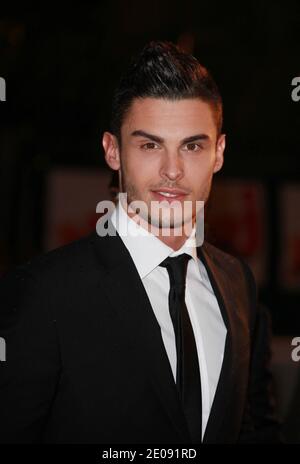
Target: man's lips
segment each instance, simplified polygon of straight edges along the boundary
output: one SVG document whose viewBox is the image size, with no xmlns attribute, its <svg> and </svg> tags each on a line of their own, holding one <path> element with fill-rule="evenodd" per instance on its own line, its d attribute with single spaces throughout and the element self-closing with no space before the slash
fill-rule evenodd
<svg viewBox="0 0 300 464">
<path fill-rule="evenodd" d="M 164 188 L 160 188 L 162 189 L 153 190 L 151 191 L 153 195 L 156 199 L 160 201 L 165 200 L 170 201 L 168 202 L 175 200 L 181 200 L 189 194 L 185 191 L 180 189 Z"/>
</svg>

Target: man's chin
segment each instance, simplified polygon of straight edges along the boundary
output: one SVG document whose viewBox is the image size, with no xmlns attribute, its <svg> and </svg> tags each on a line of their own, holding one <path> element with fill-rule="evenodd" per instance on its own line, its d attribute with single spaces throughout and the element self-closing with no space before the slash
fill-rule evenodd
<svg viewBox="0 0 300 464">
<path fill-rule="evenodd" d="M 182 235 L 184 230 L 192 230 L 192 218 L 187 218 L 183 219 L 181 218 L 170 220 L 170 221 L 155 217 L 149 216 L 147 221 L 151 232 L 159 231 L 158 232 L 163 235 Z"/>
</svg>

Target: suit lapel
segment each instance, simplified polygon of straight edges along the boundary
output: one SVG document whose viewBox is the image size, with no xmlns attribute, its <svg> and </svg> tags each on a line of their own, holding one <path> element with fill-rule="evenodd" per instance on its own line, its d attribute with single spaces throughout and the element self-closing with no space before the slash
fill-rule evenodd
<svg viewBox="0 0 300 464">
<path fill-rule="evenodd" d="M 218 302 L 227 331 L 224 353 L 223 362 L 218 383 L 213 402 L 203 441 L 205 443 L 216 443 L 222 424 L 226 412 L 229 395 L 230 387 L 233 381 L 234 369 L 234 363 L 235 343 L 236 339 L 235 334 L 234 311 L 234 300 L 231 296 L 232 293 L 229 284 L 229 277 L 215 260 L 213 256 L 207 249 L 205 243 L 202 247 L 198 247 L 198 256 L 203 263 L 207 271 L 210 281 Z"/>
<path fill-rule="evenodd" d="M 105 289 L 106 295 L 122 328 L 128 331 L 128 337 L 131 337 L 130 343 L 134 345 L 138 358 L 153 387 L 155 392 L 173 427 L 179 436 L 182 443 L 188 443 L 190 440 L 186 423 L 180 404 L 168 357 L 162 339 L 160 327 L 156 319 L 145 289 L 130 255 L 119 236 L 117 235 L 113 237 L 107 236 L 101 239 L 96 237 L 94 243 L 96 244 L 97 252 L 101 254 L 101 262 L 106 266 L 105 281 L 101 283 Z"/>
</svg>

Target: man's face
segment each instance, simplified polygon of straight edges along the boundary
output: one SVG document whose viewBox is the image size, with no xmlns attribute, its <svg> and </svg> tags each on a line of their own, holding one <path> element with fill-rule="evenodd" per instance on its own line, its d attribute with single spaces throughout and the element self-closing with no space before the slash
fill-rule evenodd
<svg viewBox="0 0 300 464">
<path fill-rule="evenodd" d="M 110 167 L 121 171 L 121 191 L 127 193 L 127 203 L 138 200 L 144 202 L 145 206 L 139 213 L 141 217 L 157 227 L 164 227 L 162 220 L 156 209 L 151 208 L 152 202 L 164 202 L 163 209 L 172 209 L 171 220 L 171 227 L 175 227 L 192 220 L 196 214 L 196 201 L 206 201 L 209 195 L 213 173 L 219 170 L 223 163 L 223 153 L 225 146 L 225 135 L 218 136 L 211 106 L 199 99 L 186 99 L 175 101 L 151 98 L 135 99 L 125 118 L 121 128 L 121 138 L 122 144 L 120 148 L 114 135 L 106 132 L 103 137 L 103 144 L 106 156 L 106 160 Z M 184 208 L 187 201 L 192 208 Z"/>
</svg>

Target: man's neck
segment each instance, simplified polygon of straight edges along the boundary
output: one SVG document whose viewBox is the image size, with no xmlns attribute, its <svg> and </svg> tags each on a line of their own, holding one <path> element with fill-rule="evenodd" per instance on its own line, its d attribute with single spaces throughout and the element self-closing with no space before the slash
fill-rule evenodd
<svg viewBox="0 0 300 464">
<path fill-rule="evenodd" d="M 171 230 L 171 234 L 167 236 L 163 235 L 161 229 L 160 230 L 157 236 L 158 239 L 171 248 L 175 251 L 179 250 L 183 245 L 186 241 L 188 237 L 184 234 L 177 236 L 174 235 L 174 229 Z"/>
</svg>

